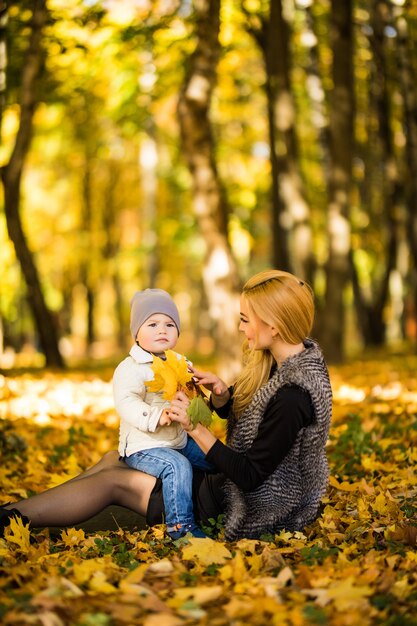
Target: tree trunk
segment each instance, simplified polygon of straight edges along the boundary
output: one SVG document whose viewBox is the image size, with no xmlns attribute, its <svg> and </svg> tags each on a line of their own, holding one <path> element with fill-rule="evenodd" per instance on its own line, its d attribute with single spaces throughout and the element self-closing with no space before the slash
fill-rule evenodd
<svg viewBox="0 0 417 626">
<path fill-rule="evenodd" d="M 216 70 L 220 49 L 219 36 L 220 16 L 220 0 L 200 0 L 195 3 L 196 19 L 196 47 L 189 59 L 183 86 L 180 93 L 178 105 L 178 112 L 183 150 L 193 179 L 193 205 L 200 232 L 204 239 L 206 250 L 203 274 L 203 280 L 209 306 L 209 314 L 215 325 L 215 340 L 225 369 L 235 367 L 239 343 L 237 338 L 238 318 L 238 300 L 239 282 L 236 264 L 231 251 L 227 236 L 228 220 L 228 206 L 219 178 L 214 157 L 214 143 L 209 118 L 209 111 L 212 93 L 216 82 Z"/>
<path fill-rule="evenodd" d="M 84 245 L 82 257 L 80 264 L 80 275 L 86 291 L 86 340 L 87 354 L 91 355 L 91 347 L 96 338 L 95 329 L 95 286 L 91 275 L 96 272 L 94 266 L 95 258 L 95 252 L 93 244 L 92 203 L 92 157 L 87 138 L 85 146 L 84 170 L 82 184 L 82 218 L 81 231 L 84 237 Z"/>
<path fill-rule="evenodd" d="M 330 153 L 328 231 L 328 257 L 326 269 L 325 319 L 322 323 L 321 340 L 327 359 L 334 362 L 341 361 L 344 354 L 343 344 L 345 323 L 345 313 L 344 294 L 350 272 L 350 230 L 349 217 L 353 140 L 353 123 L 354 101 L 352 54 L 353 50 L 352 19 L 352 0 L 331 0 L 331 36 L 333 55 L 333 90 L 330 100 Z"/>
<path fill-rule="evenodd" d="M 120 166 L 118 162 L 114 160 L 107 161 L 106 174 L 106 184 L 103 202 L 102 227 L 105 235 L 105 238 L 101 255 L 108 265 L 108 273 L 111 277 L 112 284 L 115 297 L 115 317 L 117 321 L 117 344 L 120 349 L 126 349 L 126 331 L 129 327 L 129 319 L 125 317 L 124 312 L 122 287 L 117 260 L 117 255 L 120 249 L 120 234 L 116 227 L 116 217 L 118 213 L 117 193 L 120 177 Z"/>
<path fill-rule="evenodd" d="M 310 210 L 305 198 L 305 191 L 298 163 L 298 152 L 295 128 L 296 114 L 291 88 L 290 72 L 291 68 L 290 35 L 290 27 L 284 16 L 281 0 L 270 1 L 269 20 L 263 19 L 261 28 L 249 25 L 248 30 L 256 40 L 263 54 L 266 73 L 266 88 L 269 131 L 270 156 L 272 179 L 271 187 L 272 197 L 272 219 L 273 245 L 272 258 L 273 266 L 296 273 L 311 281 L 313 268 L 312 239 L 310 221 Z M 247 10 L 246 14 L 250 20 L 251 15 Z"/>
<path fill-rule="evenodd" d="M 0 144 L 1 146 L 2 131 L 2 120 L 6 97 L 6 82 L 7 60 L 7 53 L 6 38 L 8 15 L 6 2 L 0 1 Z"/>
<path fill-rule="evenodd" d="M 371 78 L 370 93 L 372 102 L 371 111 L 375 111 L 378 120 L 377 139 L 379 147 L 376 166 L 379 170 L 381 162 L 384 167 L 383 189 L 378 197 L 382 196 L 385 221 L 382 225 L 381 230 L 387 239 L 385 248 L 384 271 L 379 283 L 374 279 L 371 291 L 371 296 L 367 299 L 360 285 L 354 261 L 354 254 L 351 255 L 353 286 L 358 319 L 365 345 L 378 346 L 383 345 L 385 338 L 385 330 L 384 311 L 389 295 L 389 282 L 391 274 L 396 265 L 398 246 L 398 228 L 396 216 L 397 207 L 401 193 L 390 125 L 390 103 L 387 85 L 387 70 L 384 51 L 385 37 L 384 33 L 388 23 L 388 8 L 386 0 L 375 0 L 371 9 L 371 18 L 372 34 L 370 38 L 371 47 L 373 52 L 374 70 Z M 373 160 L 369 167 L 375 167 Z M 376 156 L 372 153 L 371 158 Z"/>
<path fill-rule="evenodd" d="M 414 311 L 415 316 L 417 309 L 417 98 L 416 77 L 413 72 L 407 21 L 402 8 L 397 8 L 400 13 L 396 21 L 398 36 L 398 56 L 400 80 L 404 105 L 404 119 L 406 143 L 406 161 L 408 172 L 406 191 L 407 197 L 407 228 L 408 240 L 412 261 L 411 278 L 413 291 Z"/>
<path fill-rule="evenodd" d="M 30 40 L 22 73 L 20 105 L 20 121 L 13 150 L 8 164 L 2 168 L 2 180 L 4 188 L 4 203 L 8 234 L 14 245 L 16 253 L 27 287 L 28 299 L 39 336 L 41 346 L 46 358 L 46 365 L 62 368 L 64 364 L 58 346 L 58 335 L 54 319 L 51 312 L 47 306 L 43 295 L 38 272 L 24 233 L 19 211 L 21 182 L 25 161 L 29 150 L 32 133 L 33 117 L 37 102 L 36 89 L 36 83 L 41 71 L 42 59 L 42 51 L 41 44 L 42 30 L 47 18 L 47 12 L 45 0 L 37 0 L 33 4 Z"/>
</svg>

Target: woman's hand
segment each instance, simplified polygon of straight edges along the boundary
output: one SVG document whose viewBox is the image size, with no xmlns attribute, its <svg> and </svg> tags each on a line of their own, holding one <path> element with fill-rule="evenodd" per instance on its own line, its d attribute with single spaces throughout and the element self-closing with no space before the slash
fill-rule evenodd
<svg viewBox="0 0 417 626">
<path fill-rule="evenodd" d="M 193 428 L 190 418 L 187 414 L 187 410 L 190 403 L 190 400 L 184 392 L 179 391 L 175 395 L 168 410 L 170 419 L 181 424 L 185 431 L 191 431 Z"/>
<path fill-rule="evenodd" d="M 171 420 L 180 423 L 184 429 L 194 440 L 206 455 L 216 441 L 216 437 L 204 426 L 198 422 L 194 428 L 190 418 L 187 414 L 187 409 L 190 403 L 190 401 L 184 392 L 177 392 L 171 402 L 169 413 Z"/>
<path fill-rule="evenodd" d="M 191 370 L 196 383 L 205 387 L 211 391 L 212 393 L 211 399 L 213 406 L 219 408 L 225 405 L 230 398 L 230 392 L 225 382 L 212 372 L 204 372 L 197 370 L 193 367 L 190 367 Z"/>
</svg>

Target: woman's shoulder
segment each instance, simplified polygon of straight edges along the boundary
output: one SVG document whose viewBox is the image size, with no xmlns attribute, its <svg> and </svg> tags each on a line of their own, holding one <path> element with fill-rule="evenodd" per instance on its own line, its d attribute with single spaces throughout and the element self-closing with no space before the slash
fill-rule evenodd
<svg viewBox="0 0 417 626">
<path fill-rule="evenodd" d="M 284 385 L 279 388 L 274 396 L 274 399 L 287 404 L 293 404 L 309 406 L 311 405 L 311 398 L 310 393 L 306 389 L 299 385 L 294 383 L 289 383 Z"/>
<path fill-rule="evenodd" d="M 304 425 L 311 423 L 314 415 L 314 409 L 310 393 L 304 388 L 296 384 L 288 384 L 279 388 L 272 398 L 268 406 L 269 412 L 277 412 L 281 416 L 286 416 L 290 419 L 294 419 L 294 415 L 299 415 Z"/>
</svg>

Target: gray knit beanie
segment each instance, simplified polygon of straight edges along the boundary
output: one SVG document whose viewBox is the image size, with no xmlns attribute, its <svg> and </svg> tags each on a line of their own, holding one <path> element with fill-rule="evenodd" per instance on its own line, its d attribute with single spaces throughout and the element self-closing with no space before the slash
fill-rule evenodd
<svg viewBox="0 0 417 626">
<path fill-rule="evenodd" d="M 131 300 L 131 305 L 130 328 L 134 340 L 136 340 L 137 332 L 144 322 L 152 315 L 158 313 L 164 314 L 170 317 L 176 325 L 179 334 L 180 332 L 180 322 L 178 310 L 172 298 L 166 291 L 159 289 L 148 289 L 143 291 L 139 291 L 134 294 Z"/>
</svg>

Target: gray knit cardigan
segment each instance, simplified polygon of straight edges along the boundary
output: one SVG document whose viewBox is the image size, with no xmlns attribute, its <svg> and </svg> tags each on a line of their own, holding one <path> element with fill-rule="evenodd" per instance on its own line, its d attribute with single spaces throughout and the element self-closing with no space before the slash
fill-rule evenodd
<svg viewBox="0 0 417 626">
<path fill-rule="evenodd" d="M 259 389 L 238 420 L 229 417 L 229 428 L 228 445 L 236 451 L 243 453 L 249 449 L 256 436 L 267 405 L 280 388 L 287 385 L 296 385 L 309 392 L 314 412 L 313 422 L 300 430 L 291 449 L 272 474 L 254 491 L 244 492 L 229 479 L 225 483 L 226 506 L 225 538 L 230 541 L 245 537 L 256 538 L 265 533 L 275 533 L 284 528 L 291 531 L 301 530 L 316 518 L 321 499 L 327 489 L 329 472 L 325 449 L 330 426 L 332 406 L 332 393 L 327 368 L 319 346 L 313 341 L 307 338 L 304 351 L 288 359 L 276 371 L 266 384 Z"/>
</svg>

